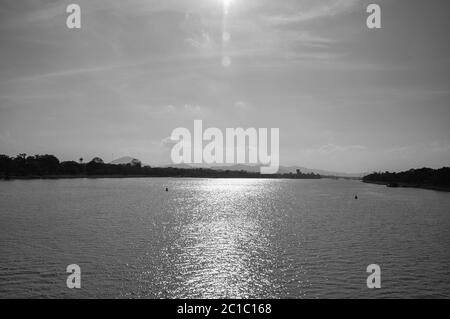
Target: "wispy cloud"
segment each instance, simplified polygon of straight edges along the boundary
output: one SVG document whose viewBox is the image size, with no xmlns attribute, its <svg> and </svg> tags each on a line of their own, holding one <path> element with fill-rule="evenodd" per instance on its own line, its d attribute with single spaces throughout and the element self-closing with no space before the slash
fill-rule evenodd
<svg viewBox="0 0 450 319">
<path fill-rule="evenodd" d="M 317 19 L 324 18 L 334 17 L 353 9 L 358 2 L 358 0 L 326 0 L 324 1 L 313 1 L 315 2 L 307 1 L 301 2 L 300 6 L 296 11 L 294 8 L 293 12 L 277 14 L 267 16 L 267 21 L 272 24 L 277 25 L 281 25 L 293 23 L 305 22 Z M 304 6 L 301 6 L 303 2 Z"/>
<path fill-rule="evenodd" d="M 325 155 L 330 155 L 338 153 L 343 153 L 359 151 L 363 151 L 367 150 L 367 147 L 362 145 L 343 145 L 345 146 L 333 144 L 329 144 L 323 145 L 317 148 L 312 149 L 308 149 L 305 154 L 312 155 L 316 154 Z"/>
</svg>

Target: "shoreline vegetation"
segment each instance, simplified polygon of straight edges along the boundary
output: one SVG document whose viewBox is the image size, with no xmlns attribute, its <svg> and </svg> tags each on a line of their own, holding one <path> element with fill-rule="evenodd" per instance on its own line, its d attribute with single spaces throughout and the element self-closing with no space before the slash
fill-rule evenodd
<svg viewBox="0 0 450 319">
<path fill-rule="evenodd" d="M 53 155 L 40 155 L 28 156 L 24 154 L 20 154 L 15 157 L 0 154 L 0 179 L 7 180 L 58 179 L 97 178 L 136 178 L 159 177 L 188 178 L 226 178 L 304 179 L 339 178 L 311 173 L 303 173 L 299 170 L 289 173 L 266 175 L 256 172 L 251 172 L 243 170 L 231 170 L 207 168 L 191 168 L 153 167 L 143 164 L 138 160 L 132 159 L 127 163 L 106 163 L 98 156 L 85 164 L 82 157 L 77 161 L 66 161 L 60 162 L 58 158 Z M 398 173 L 384 172 L 376 172 L 363 177 L 362 182 L 381 185 L 393 188 L 399 187 L 410 188 L 418 188 L 450 192 L 450 167 L 445 167 L 436 170 L 428 168 L 416 169 Z"/>
<path fill-rule="evenodd" d="M 25 154 L 20 154 L 15 157 L 10 157 L 6 155 L 0 155 L 0 179 L 8 180 L 19 179 L 59 179 L 82 178 L 130 178 L 163 177 L 200 178 L 259 178 L 282 179 L 321 179 L 320 175 L 312 173 L 303 173 L 299 170 L 294 173 L 266 175 L 256 172 L 230 170 L 203 168 L 183 168 L 143 166 L 139 160 L 133 160 L 129 163 L 121 164 L 104 163 L 103 159 L 96 157 L 86 163 L 81 157 L 78 162 L 74 161 L 68 161 L 60 162 L 58 158 L 53 155 L 42 155 L 28 156 Z"/>
<path fill-rule="evenodd" d="M 393 188 L 401 187 L 406 188 L 419 188 L 440 191 L 450 192 L 450 167 L 444 167 L 440 169 L 423 168 L 419 169 L 410 169 L 412 170 L 396 173 L 386 172 L 382 173 L 380 172 L 371 174 L 363 177 L 363 182 L 382 185 Z"/>
</svg>

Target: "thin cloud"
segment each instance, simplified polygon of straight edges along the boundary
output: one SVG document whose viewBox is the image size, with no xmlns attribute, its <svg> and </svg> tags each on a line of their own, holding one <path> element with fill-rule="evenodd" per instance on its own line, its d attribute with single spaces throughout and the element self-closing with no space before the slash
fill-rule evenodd
<svg viewBox="0 0 450 319">
<path fill-rule="evenodd" d="M 314 1 L 315 3 L 308 9 L 304 10 L 299 10 L 294 13 L 287 13 L 272 15 L 267 17 L 267 21 L 272 24 L 277 25 L 283 25 L 287 24 L 305 22 L 322 18 L 327 18 L 336 16 L 349 11 L 354 8 L 358 1 L 356 0 L 332 0 L 330 1 Z"/>
<path fill-rule="evenodd" d="M 367 147 L 362 145 L 347 145 L 343 146 L 329 143 L 330 144 L 323 145 L 315 149 L 308 149 L 306 153 L 310 155 L 315 154 L 325 155 L 329 155 L 339 153 L 344 153 L 358 151 L 362 151 L 367 150 Z"/>
</svg>

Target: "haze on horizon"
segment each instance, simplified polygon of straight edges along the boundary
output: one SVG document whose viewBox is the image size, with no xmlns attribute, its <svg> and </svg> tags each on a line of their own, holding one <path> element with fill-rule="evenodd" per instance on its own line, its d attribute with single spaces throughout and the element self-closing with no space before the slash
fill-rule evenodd
<svg viewBox="0 0 450 319">
<path fill-rule="evenodd" d="M 194 120 L 202 119 L 205 127 L 280 128 L 280 165 L 294 165 L 341 172 L 366 172 L 380 170 L 402 170 L 427 166 L 437 168 L 450 165 L 450 45 L 448 40 L 450 3 L 445 0 L 377 0 L 373 1 L 343 0 L 231 0 L 96 0 L 59 1 L 55 0 L 3 0 L 0 5 L 0 153 L 10 155 L 51 153 L 63 160 L 89 159 L 98 156 L 107 161 L 124 156 L 131 156 L 151 165 L 170 164 L 170 145 L 167 140 L 174 128 L 181 127 L 192 129 Z M 365 23 L 368 3 L 378 3 L 382 8 L 382 30 L 367 30 Z M 78 3 L 82 10 L 82 27 L 79 31 L 66 29 L 66 5 Z"/>
</svg>

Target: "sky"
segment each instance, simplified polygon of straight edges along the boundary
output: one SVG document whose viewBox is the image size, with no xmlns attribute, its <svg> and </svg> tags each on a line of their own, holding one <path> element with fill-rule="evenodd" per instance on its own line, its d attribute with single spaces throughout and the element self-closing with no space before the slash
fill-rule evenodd
<svg viewBox="0 0 450 319">
<path fill-rule="evenodd" d="M 450 4 L 449 0 L 375 0 L 371 1 L 345 0 L 101 0 L 0 0 L 0 153 L 9 155 L 50 153 L 64 160 L 90 159 L 98 155 L 107 162 L 122 156 L 131 156 L 153 166 L 171 164 L 169 136 L 175 128 L 184 127 L 193 130 L 194 120 L 203 120 L 203 127 L 234 128 L 280 128 L 280 163 L 350 173 L 450 166 L 450 44 L 448 40 Z M 382 7 L 382 29 L 370 30 L 366 27 L 366 7 L 373 2 Z M 81 6 L 81 29 L 68 29 L 66 8 L 72 2 Z"/>
</svg>

